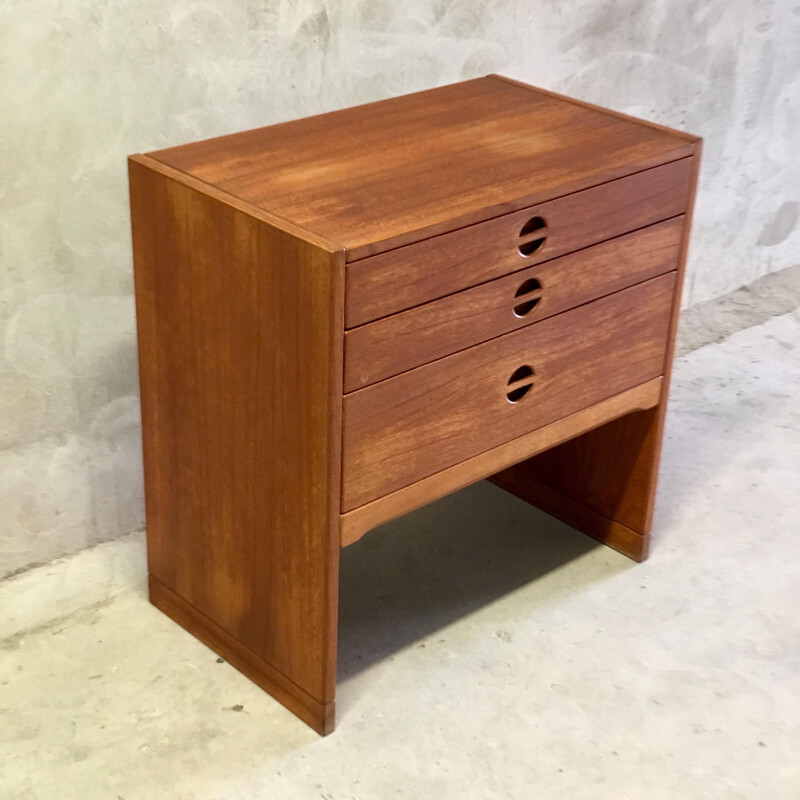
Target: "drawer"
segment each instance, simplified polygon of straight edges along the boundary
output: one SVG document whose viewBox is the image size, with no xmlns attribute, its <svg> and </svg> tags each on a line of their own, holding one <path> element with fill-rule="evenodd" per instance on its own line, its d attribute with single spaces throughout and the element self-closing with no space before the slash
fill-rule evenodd
<svg viewBox="0 0 800 800">
<path fill-rule="evenodd" d="M 345 325 L 351 328 L 579 249 L 683 213 L 686 208 L 692 159 L 685 158 L 489 220 L 348 264 L 346 272 Z"/>
<path fill-rule="evenodd" d="M 440 358 L 672 270 L 676 269 L 683 222 L 683 215 L 565 256 L 560 257 L 345 332 L 344 392 L 352 391 Z"/>
<path fill-rule="evenodd" d="M 661 276 L 349 394 L 343 400 L 342 508 L 345 512 L 657 376 L 663 372 L 675 272 Z"/>
</svg>

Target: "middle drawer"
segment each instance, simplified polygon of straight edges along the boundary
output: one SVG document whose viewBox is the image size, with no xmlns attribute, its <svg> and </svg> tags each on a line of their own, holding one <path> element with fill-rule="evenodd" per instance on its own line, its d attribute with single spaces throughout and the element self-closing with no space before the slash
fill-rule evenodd
<svg viewBox="0 0 800 800">
<path fill-rule="evenodd" d="M 580 305 L 676 268 L 683 220 L 682 215 L 560 258 L 554 259 L 345 332 L 344 359 L 344 392 L 348 393 Z"/>
</svg>

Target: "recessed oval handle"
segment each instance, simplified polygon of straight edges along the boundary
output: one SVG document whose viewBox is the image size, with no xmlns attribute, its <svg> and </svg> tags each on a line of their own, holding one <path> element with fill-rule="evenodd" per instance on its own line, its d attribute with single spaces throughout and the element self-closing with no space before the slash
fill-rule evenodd
<svg viewBox="0 0 800 800">
<path fill-rule="evenodd" d="M 540 302 L 542 295 L 542 286 L 539 280 L 535 278 L 531 278 L 524 281 L 518 288 L 514 296 L 515 300 L 519 301 L 513 307 L 513 312 L 516 316 L 521 318 L 528 315 Z"/>
<path fill-rule="evenodd" d="M 534 216 L 527 221 L 523 226 L 519 235 L 521 241 L 518 247 L 518 252 L 525 257 L 529 257 L 541 249 L 545 242 L 548 234 L 547 224 L 545 219 L 540 216 Z"/>
<path fill-rule="evenodd" d="M 506 395 L 509 402 L 514 403 L 518 402 L 528 395 L 533 387 L 535 371 L 530 365 L 522 365 L 513 372 L 507 382 L 507 391 Z"/>
</svg>

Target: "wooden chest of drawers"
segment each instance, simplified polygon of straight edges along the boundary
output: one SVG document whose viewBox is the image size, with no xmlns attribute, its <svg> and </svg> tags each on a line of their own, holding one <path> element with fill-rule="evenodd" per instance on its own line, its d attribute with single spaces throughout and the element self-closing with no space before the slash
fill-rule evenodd
<svg viewBox="0 0 800 800">
<path fill-rule="evenodd" d="M 129 159 L 140 364 L 151 601 L 323 734 L 334 727 L 339 549 L 381 523 L 479 479 L 487 478 L 637 560 L 646 556 L 700 143 L 697 138 L 494 76 Z"/>
</svg>

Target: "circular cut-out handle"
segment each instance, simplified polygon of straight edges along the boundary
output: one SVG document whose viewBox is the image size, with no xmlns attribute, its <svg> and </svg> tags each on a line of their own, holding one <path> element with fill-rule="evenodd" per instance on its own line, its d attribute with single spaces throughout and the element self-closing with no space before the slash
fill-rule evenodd
<svg viewBox="0 0 800 800">
<path fill-rule="evenodd" d="M 507 383 L 507 400 L 512 403 L 517 403 L 529 394 L 534 384 L 534 369 L 529 365 L 522 365 L 513 372 Z"/>
<path fill-rule="evenodd" d="M 516 316 L 521 318 L 526 316 L 537 306 L 541 299 L 542 293 L 542 286 L 539 280 L 535 278 L 531 278 L 524 281 L 518 288 L 514 296 L 516 302 L 513 308 L 513 312 Z"/>
<path fill-rule="evenodd" d="M 519 235 L 521 241 L 518 247 L 518 252 L 525 257 L 529 257 L 539 250 L 544 244 L 548 235 L 547 224 L 544 218 L 540 216 L 534 216 L 527 221 L 523 226 Z"/>
</svg>

